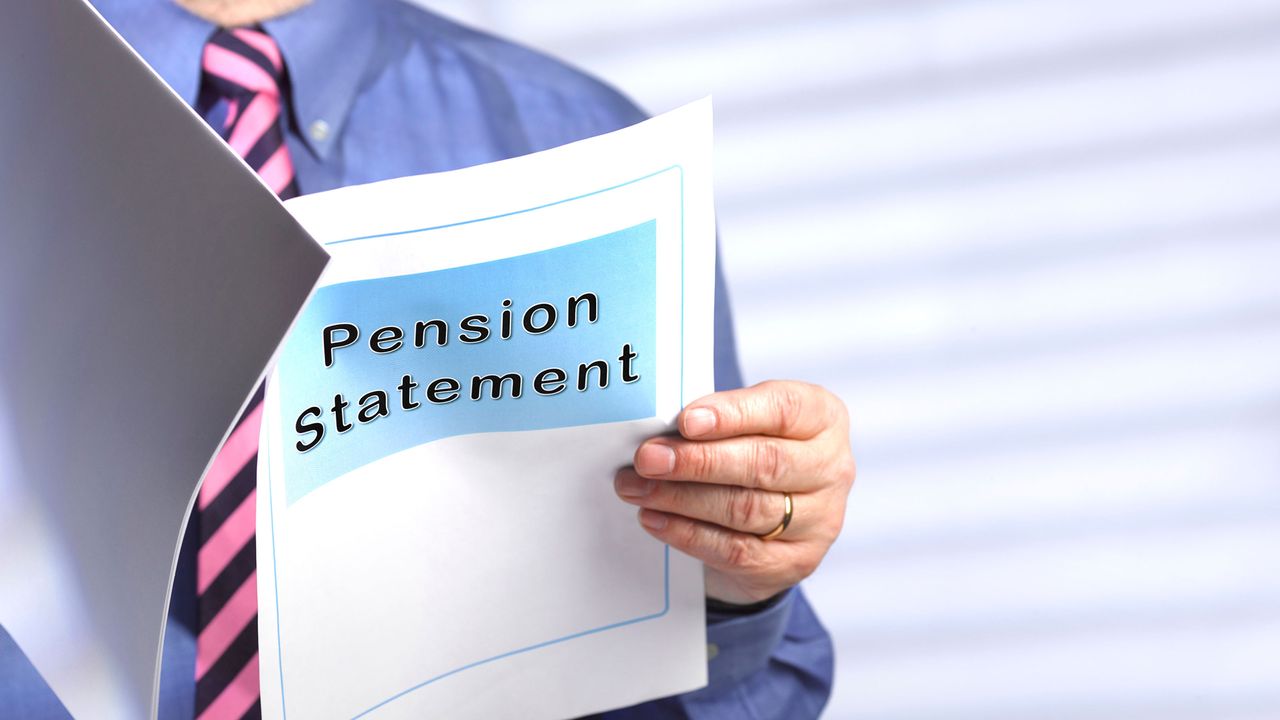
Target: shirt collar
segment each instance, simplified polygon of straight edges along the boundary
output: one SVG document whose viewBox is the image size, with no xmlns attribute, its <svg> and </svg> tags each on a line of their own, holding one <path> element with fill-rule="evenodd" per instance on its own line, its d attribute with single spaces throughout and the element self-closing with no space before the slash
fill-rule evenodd
<svg viewBox="0 0 1280 720">
<path fill-rule="evenodd" d="M 378 22 L 376 4 L 361 0 L 315 0 L 310 4 L 288 15 L 265 22 L 264 27 L 280 46 L 288 71 L 292 88 L 291 97 L 300 135 L 312 152 L 322 159 L 328 156 L 341 134 L 356 98 L 366 81 L 378 42 Z"/>
<path fill-rule="evenodd" d="M 299 10 L 262 24 L 280 46 L 290 76 L 292 109 L 299 125 L 299 134 L 309 149 L 321 159 L 328 156 L 340 135 L 367 75 L 378 43 L 378 4 L 360 0 L 316 0 Z M 172 0 L 93 0 L 99 11 L 187 103 L 194 106 L 199 89 L 202 48 L 216 27 L 177 6 Z"/>
</svg>

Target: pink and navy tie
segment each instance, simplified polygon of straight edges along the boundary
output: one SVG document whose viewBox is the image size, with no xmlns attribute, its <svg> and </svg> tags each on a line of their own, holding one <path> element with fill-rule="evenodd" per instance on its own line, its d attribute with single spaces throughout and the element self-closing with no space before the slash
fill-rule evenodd
<svg viewBox="0 0 1280 720">
<path fill-rule="evenodd" d="M 197 500 L 199 544 L 196 566 L 199 628 L 197 639 L 195 717 L 199 720 L 238 720 L 261 716 L 258 663 L 255 513 L 257 456 L 262 394 L 260 388 L 211 466 Z M 293 164 L 283 138 L 282 101 L 285 74 L 282 53 L 270 36 L 256 29 L 239 28 L 215 32 L 203 51 L 201 109 L 226 140 L 282 199 L 298 195 Z"/>
</svg>

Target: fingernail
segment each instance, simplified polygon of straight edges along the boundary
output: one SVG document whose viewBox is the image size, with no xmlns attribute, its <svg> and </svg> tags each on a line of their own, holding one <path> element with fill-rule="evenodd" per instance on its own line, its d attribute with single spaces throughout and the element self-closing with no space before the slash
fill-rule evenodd
<svg viewBox="0 0 1280 720">
<path fill-rule="evenodd" d="M 684 422 L 685 436 L 690 437 L 698 437 L 709 433 L 714 430 L 717 422 L 715 412 L 707 408 L 696 408 L 685 411 Z"/>
<path fill-rule="evenodd" d="M 674 468 L 676 458 L 673 449 L 666 445 L 652 442 L 642 446 L 636 456 L 636 471 L 648 475 L 664 475 L 670 473 Z"/>
<path fill-rule="evenodd" d="M 630 497 L 637 498 L 646 496 L 650 493 L 656 484 L 654 480 L 627 473 L 618 476 L 615 481 L 615 487 L 618 494 L 625 497 Z"/>
<path fill-rule="evenodd" d="M 665 515 L 657 512 L 645 509 L 640 511 L 639 516 L 639 521 L 643 526 L 652 530 L 659 531 L 666 527 L 667 523 L 667 519 Z"/>
</svg>

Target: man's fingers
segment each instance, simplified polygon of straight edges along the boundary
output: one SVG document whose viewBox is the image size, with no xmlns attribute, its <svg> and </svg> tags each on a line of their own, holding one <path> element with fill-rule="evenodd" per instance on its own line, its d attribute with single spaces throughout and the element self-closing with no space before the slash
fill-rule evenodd
<svg viewBox="0 0 1280 720">
<path fill-rule="evenodd" d="M 643 509 L 639 511 L 639 523 L 654 537 L 717 570 L 745 577 L 767 578 L 771 586 L 786 587 L 798 582 L 813 572 L 817 564 L 804 550 L 803 543 L 783 543 L 775 541 L 764 541 L 751 534 L 743 533 L 676 515 Z M 767 598 L 772 592 L 762 595 Z"/>
<path fill-rule="evenodd" d="M 657 511 L 672 513 L 754 535 L 762 535 L 774 529 L 785 516 L 785 502 L 783 494 L 741 487 L 685 482 L 662 481 L 643 477 L 630 468 L 619 471 L 615 479 L 615 490 L 624 501 Z M 799 528 L 788 528 L 788 534 L 793 535 Z"/>
<path fill-rule="evenodd" d="M 675 515 L 644 509 L 639 511 L 639 521 L 650 534 L 683 552 L 717 569 L 744 569 L 763 564 L 763 541 L 753 536 Z"/>
<path fill-rule="evenodd" d="M 683 410 L 678 419 L 678 427 L 683 436 L 690 439 L 707 440 L 754 434 L 803 440 L 815 437 L 831 426 L 845 426 L 847 415 L 843 403 L 833 395 L 819 386 L 795 381 L 767 381 L 751 387 L 715 393 L 695 401 Z"/>
<path fill-rule="evenodd" d="M 696 442 L 667 437 L 653 438 L 642 444 L 634 456 L 634 468 L 641 476 L 662 480 L 675 480 L 738 486 L 776 492 L 803 492 L 822 488 L 827 473 L 822 465 L 824 461 L 807 442 L 772 437 L 750 436 L 703 442 Z"/>
</svg>

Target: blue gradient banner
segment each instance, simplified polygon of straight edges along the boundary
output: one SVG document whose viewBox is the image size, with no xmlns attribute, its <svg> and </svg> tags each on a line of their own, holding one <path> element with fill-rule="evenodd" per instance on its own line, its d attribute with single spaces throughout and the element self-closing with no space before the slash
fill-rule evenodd
<svg viewBox="0 0 1280 720">
<path fill-rule="evenodd" d="M 652 221 L 592 239 L 530 254 L 468 266 L 403 276 L 350 282 L 319 289 L 285 344 L 279 367 L 281 410 L 287 500 L 291 503 L 349 471 L 387 455 L 444 437 L 481 432 L 531 430 L 638 419 L 655 415 L 656 222 Z M 508 376 L 499 383 L 484 375 Z"/>
</svg>

